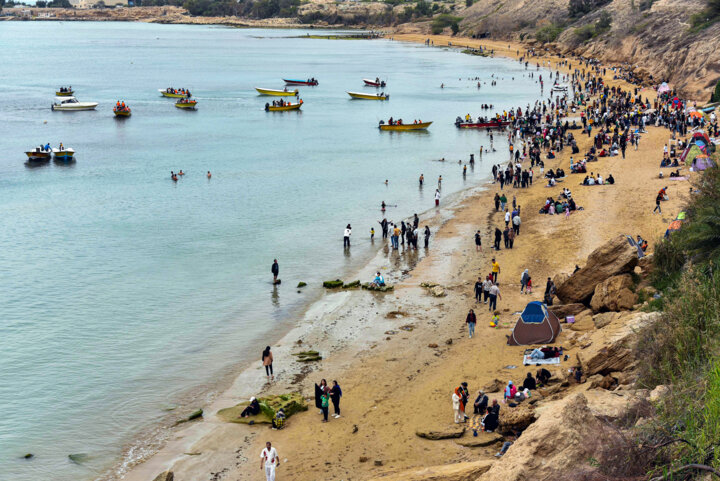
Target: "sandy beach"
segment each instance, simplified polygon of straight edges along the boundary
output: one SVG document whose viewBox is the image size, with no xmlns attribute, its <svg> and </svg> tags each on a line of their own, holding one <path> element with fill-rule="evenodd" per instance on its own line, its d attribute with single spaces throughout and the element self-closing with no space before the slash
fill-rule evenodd
<svg viewBox="0 0 720 481">
<path fill-rule="evenodd" d="M 639 235 L 650 241 L 650 249 L 676 215 L 690 187 L 687 181 L 672 182 L 658 177 L 662 148 L 671 135 L 666 128 L 649 127 L 636 151 L 629 147 L 626 159 L 608 156 L 588 165 L 588 171 L 615 176 L 615 185 L 581 186 L 582 174 L 570 174 L 556 187 L 548 188 L 535 168 L 535 183 L 528 189 L 505 188 L 510 203 L 514 195 L 522 210 L 522 227 L 513 249 L 492 250 L 491 231 L 503 224 L 502 213 L 495 212 L 492 199 L 501 186 L 492 184 L 464 193 L 451 208 L 429 212 L 420 220 L 435 231 L 426 257 L 404 249 L 393 253 L 384 248 L 357 276 L 365 282 L 380 267 L 395 290 L 389 294 L 355 290 L 327 293 L 279 343 L 273 345 L 277 381 L 267 384 L 259 361 L 235 380 L 232 386 L 205 408 L 205 419 L 178 427 L 164 447 L 150 459 L 130 470 L 123 480 L 148 481 L 170 468 L 178 481 L 203 479 L 262 480 L 257 460 L 265 441 L 271 441 L 280 454 L 279 481 L 320 479 L 364 480 L 411 468 L 493 458 L 496 447 L 469 449 L 451 441 L 430 441 L 416 437 L 416 430 L 452 424 L 451 392 L 461 381 L 467 381 L 471 395 L 495 379 L 520 381 L 531 368 L 522 368 L 522 347 L 507 346 L 506 337 L 528 300 L 541 300 L 546 279 L 583 264 L 588 254 L 615 234 Z M 250 426 L 224 423 L 214 415 L 220 409 L 239 403 L 252 395 L 298 391 L 312 399 L 314 382 L 337 380 L 343 388 L 342 417 L 323 424 L 311 400 L 309 411 L 292 416 L 283 431 L 272 431 L 266 425 Z M 486 305 L 475 302 L 472 288 L 477 277 L 489 273 L 492 256 L 500 263 L 501 325 L 496 330 L 487 326 L 490 316 Z M 525 48 L 505 42 L 433 36 L 435 47 L 449 43 L 493 48 L 496 56 L 517 57 Z M 556 197 L 567 186 L 581 209 L 568 217 L 539 215 L 538 211 L 548 196 Z M 316 349 L 323 354 L 322 362 L 300 368 L 291 355 L 298 347 Z M 574 332 L 567 329 L 556 342 L 568 348 L 569 359 L 554 370 L 558 373 L 572 367 L 577 348 L 567 342 Z M 545 170 L 562 166 L 569 174 L 570 150 L 566 149 L 553 160 L 545 160 Z M 464 318 L 471 307 L 479 315 L 476 336 L 468 340 Z M 530 296 L 518 292 L 522 270 L 529 269 L 536 290 Z M 652 214 L 656 192 L 669 184 L 670 200 L 662 204 L 663 214 Z M 425 281 L 445 287 L 445 297 L 435 297 L 419 285 Z M 424 42 L 427 35 L 395 34 L 395 41 Z M 581 155 L 589 149 L 593 138 L 576 133 Z M 559 57 L 529 58 L 556 70 Z M 495 132 L 495 148 L 507 149 L 507 134 Z M 476 253 L 473 236 L 480 229 L 484 250 Z M 607 78 L 607 83 L 627 89 L 633 86 Z M 486 136 L 478 132 L 478 143 L 489 147 Z M 654 91 L 645 89 L 641 95 L 654 99 Z M 501 400 L 501 392 L 489 396 Z"/>
</svg>

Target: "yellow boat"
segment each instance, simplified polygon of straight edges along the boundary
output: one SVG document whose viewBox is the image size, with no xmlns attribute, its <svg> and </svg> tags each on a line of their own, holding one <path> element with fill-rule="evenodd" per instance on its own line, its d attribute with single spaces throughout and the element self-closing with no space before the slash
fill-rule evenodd
<svg viewBox="0 0 720 481">
<path fill-rule="evenodd" d="M 296 104 L 288 103 L 284 104 L 286 105 L 278 106 L 274 106 L 270 104 L 266 103 L 265 108 L 266 111 L 282 111 L 299 110 L 303 103 L 300 99 Z"/>
<path fill-rule="evenodd" d="M 426 130 L 432 123 L 432 121 L 428 122 L 424 122 L 415 124 L 397 124 L 389 125 L 385 124 L 381 121 L 379 125 L 379 130 L 390 131 L 409 131 Z"/>
<path fill-rule="evenodd" d="M 127 106 L 123 108 L 124 107 L 117 107 L 117 106 L 113 108 L 114 115 L 117 117 L 127 117 L 131 116 L 131 111 L 130 107 Z"/>
<path fill-rule="evenodd" d="M 298 96 L 299 92 L 297 89 L 293 91 L 271 89 L 255 88 L 261 95 L 278 96 Z"/>
<path fill-rule="evenodd" d="M 379 93 L 381 94 L 371 94 L 352 92 L 347 92 L 350 97 L 354 99 L 373 100 L 389 100 L 389 94 Z"/>
<path fill-rule="evenodd" d="M 180 90 L 174 89 L 173 88 L 171 92 L 170 90 L 172 89 L 159 89 L 159 93 L 160 92 L 162 96 L 172 98 L 184 98 L 192 95 L 188 95 L 188 94 L 186 90 L 185 93 L 181 93 Z"/>
<path fill-rule="evenodd" d="M 196 110 L 196 107 L 197 101 L 188 99 L 181 99 L 175 103 L 175 107 L 182 109 L 191 110 Z"/>
<path fill-rule="evenodd" d="M 75 91 L 67 89 L 66 90 L 62 90 L 56 91 L 56 96 L 62 97 L 67 96 L 73 96 Z"/>
</svg>

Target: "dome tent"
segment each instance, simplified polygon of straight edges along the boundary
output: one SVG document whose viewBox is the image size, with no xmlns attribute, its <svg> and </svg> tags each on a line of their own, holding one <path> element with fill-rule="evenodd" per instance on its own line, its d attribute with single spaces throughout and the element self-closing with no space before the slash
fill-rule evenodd
<svg viewBox="0 0 720 481">
<path fill-rule="evenodd" d="M 547 309 L 545 303 L 534 301 L 527 304 L 516 323 L 510 336 L 508 336 L 508 345 L 526 345 L 552 343 L 561 331 L 560 323 L 556 315 Z"/>
</svg>

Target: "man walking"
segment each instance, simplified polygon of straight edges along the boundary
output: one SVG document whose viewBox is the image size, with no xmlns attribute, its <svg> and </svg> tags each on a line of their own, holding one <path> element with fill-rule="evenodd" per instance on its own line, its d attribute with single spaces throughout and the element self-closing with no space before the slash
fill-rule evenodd
<svg viewBox="0 0 720 481">
<path fill-rule="evenodd" d="M 273 275 L 273 284 L 278 284 L 279 266 L 277 259 L 274 259 L 274 261 L 271 268 L 271 271 Z"/>
<path fill-rule="evenodd" d="M 278 455 L 276 449 L 272 446 L 270 442 L 266 442 L 266 446 L 261 453 L 261 469 L 265 469 L 266 481 L 275 481 L 275 470 L 279 463 Z"/>
<path fill-rule="evenodd" d="M 497 283 L 498 281 L 498 276 L 500 272 L 500 267 L 495 258 L 492 258 L 492 267 L 491 271 L 492 275 L 492 279 L 493 283 Z"/>
<path fill-rule="evenodd" d="M 489 311 L 491 312 L 495 310 L 497 305 L 497 298 L 502 298 L 497 283 L 494 283 L 491 287 L 489 291 Z"/>
<path fill-rule="evenodd" d="M 352 225 L 348 224 L 344 232 L 344 248 L 349 248 L 350 246 L 351 226 Z"/>
</svg>

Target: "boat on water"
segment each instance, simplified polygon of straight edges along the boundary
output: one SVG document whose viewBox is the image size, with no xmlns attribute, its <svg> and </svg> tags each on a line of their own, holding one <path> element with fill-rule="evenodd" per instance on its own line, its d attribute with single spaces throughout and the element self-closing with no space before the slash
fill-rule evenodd
<svg viewBox="0 0 720 481">
<path fill-rule="evenodd" d="M 505 128 L 511 123 L 510 121 L 490 120 L 477 122 L 471 121 L 464 121 L 458 117 L 455 122 L 455 126 L 462 129 L 488 129 Z"/>
<path fill-rule="evenodd" d="M 113 112 L 115 116 L 120 118 L 129 117 L 131 116 L 131 109 L 129 106 L 125 105 L 120 105 L 122 106 L 116 106 L 113 108 Z"/>
<path fill-rule="evenodd" d="M 375 87 L 377 88 L 386 86 L 386 82 L 381 80 L 378 78 L 374 79 L 376 80 L 367 79 L 363 79 L 363 81 L 366 85 Z"/>
<path fill-rule="evenodd" d="M 286 90 L 288 89 L 283 90 L 269 89 L 259 88 L 255 88 L 261 95 L 278 96 L 298 96 L 299 92 L 297 89 L 291 91 Z"/>
<path fill-rule="evenodd" d="M 75 153 L 74 149 L 65 147 L 61 144 L 59 148 L 53 148 L 52 151 L 54 159 L 58 161 L 70 161 L 74 160 L 74 153 Z"/>
<path fill-rule="evenodd" d="M 379 125 L 379 129 L 383 131 L 413 131 L 426 130 L 432 123 L 432 121 L 428 122 L 424 122 L 408 124 L 399 123 L 387 124 L 386 125 L 384 121 L 380 121 Z"/>
<path fill-rule="evenodd" d="M 27 156 L 29 162 L 45 162 L 49 161 L 52 155 L 52 151 L 48 145 L 44 146 L 39 146 L 29 151 L 24 152 Z"/>
<path fill-rule="evenodd" d="M 389 100 L 389 94 L 382 93 L 374 94 L 369 94 L 353 92 L 347 91 L 348 95 L 353 99 L 372 100 Z"/>
<path fill-rule="evenodd" d="M 299 99 L 298 102 L 294 103 L 285 102 L 281 105 L 274 105 L 267 103 L 265 105 L 265 111 L 284 111 L 299 110 L 303 104 L 303 100 Z"/>
<path fill-rule="evenodd" d="M 311 78 L 312 79 L 305 80 L 287 79 L 283 79 L 283 80 L 286 84 L 293 85 L 298 85 L 317 86 L 319 83 L 317 79 Z"/>
<path fill-rule="evenodd" d="M 196 110 L 197 101 L 196 100 L 192 100 L 189 98 L 183 98 L 179 100 L 174 104 L 176 108 L 178 108 L 186 110 Z"/>
<path fill-rule="evenodd" d="M 54 111 L 76 111 L 93 110 L 97 107 L 98 103 L 96 102 L 82 102 L 78 101 L 75 97 L 72 96 L 68 97 L 57 97 L 56 102 L 52 104 L 51 109 Z"/>
<path fill-rule="evenodd" d="M 169 88 L 165 89 L 158 89 L 162 96 L 170 98 L 180 98 L 193 97 L 189 90 L 185 89 L 180 89 Z"/>
<path fill-rule="evenodd" d="M 55 95 L 59 97 L 73 96 L 74 95 L 74 91 L 73 91 L 71 86 L 67 87 L 61 87 L 56 91 Z"/>
<path fill-rule="evenodd" d="M 551 91 L 554 92 L 563 92 L 563 93 L 568 91 L 568 87 L 569 86 L 556 84 L 552 86 Z"/>
</svg>

